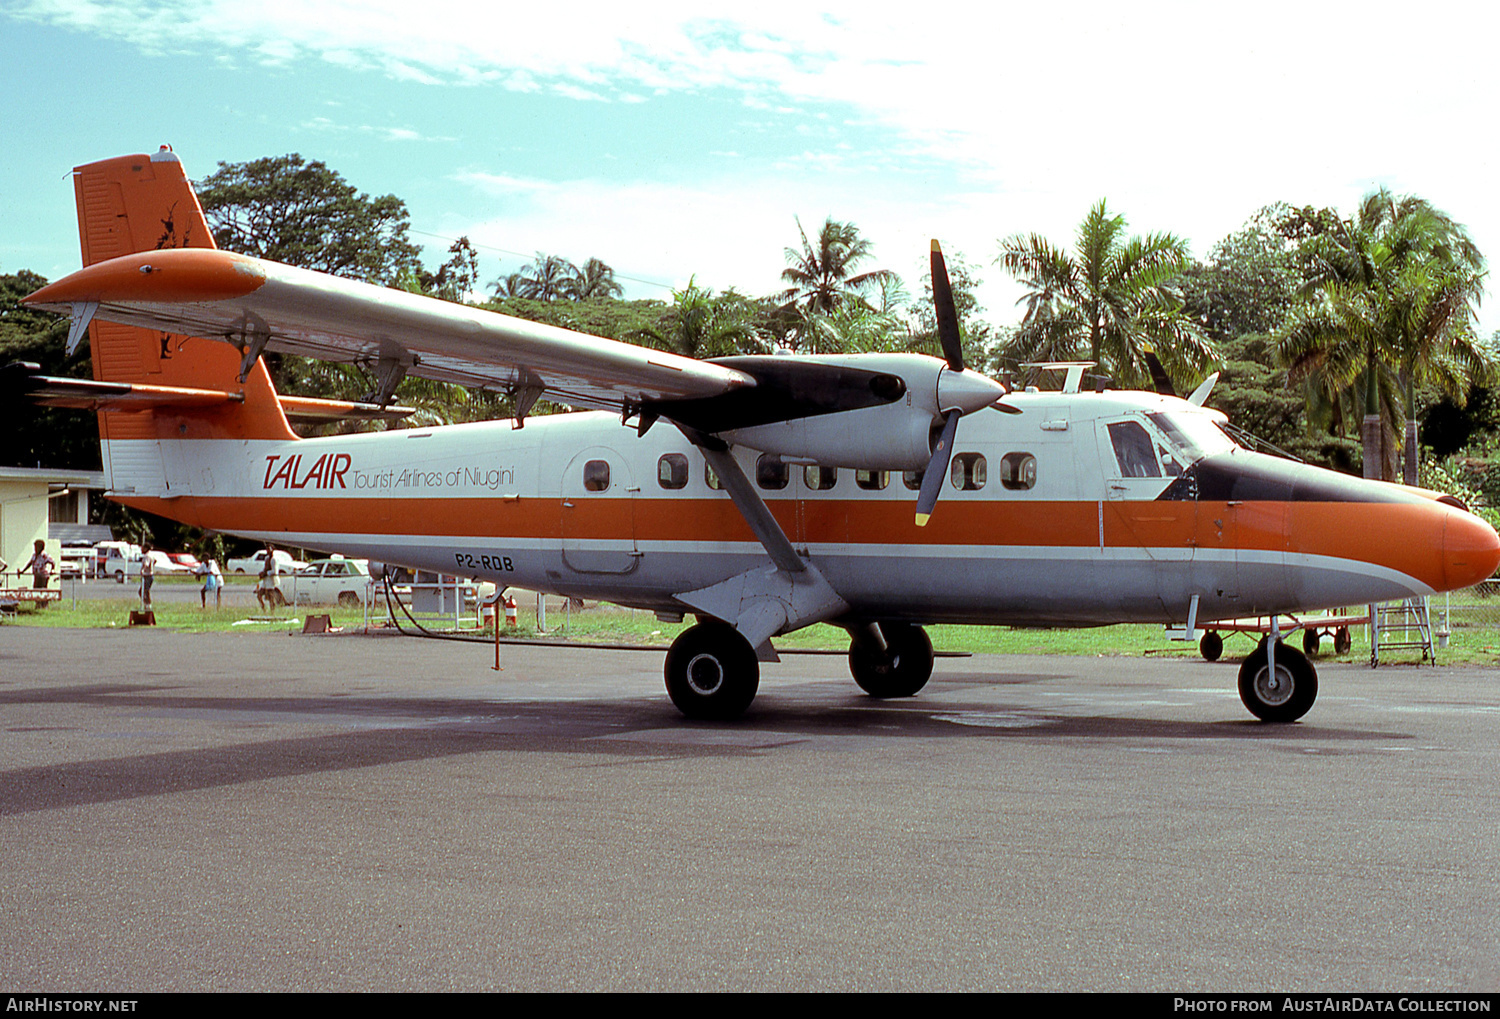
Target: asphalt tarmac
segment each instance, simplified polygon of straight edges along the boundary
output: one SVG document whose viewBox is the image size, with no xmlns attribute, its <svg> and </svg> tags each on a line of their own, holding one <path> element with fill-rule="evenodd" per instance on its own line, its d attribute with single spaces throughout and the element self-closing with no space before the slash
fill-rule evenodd
<svg viewBox="0 0 1500 1019">
<path fill-rule="evenodd" d="M 1199 660 L 993 656 L 939 660 L 934 680 L 917 699 L 878 703 L 859 694 L 838 656 L 797 656 L 764 668 L 760 698 L 739 724 L 685 723 L 663 695 L 660 652 L 507 647 L 498 673 L 489 646 L 392 637 L 49 630 L 0 626 L 0 869 L 0 985 L 30 992 L 212 990 L 777 990 L 1494 991 L 1500 983 L 1500 685 L 1493 669 L 1323 666 L 1321 698 L 1302 724 L 1256 724 L 1237 701 L 1234 665 Z"/>
</svg>

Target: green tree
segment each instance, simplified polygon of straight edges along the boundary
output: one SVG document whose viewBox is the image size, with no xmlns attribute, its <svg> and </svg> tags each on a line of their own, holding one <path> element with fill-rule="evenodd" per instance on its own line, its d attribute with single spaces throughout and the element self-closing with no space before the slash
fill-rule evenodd
<svg viewBox="0 0 1500 1019">
<path fill-rule="evenodd" d="M 216 243 L 224 249 L 376 284 L 393 284 L 404 270 L 420 273 L 419 248 L 408 239 L 409 217 L 404 201 L 393 195 L 370 198 L 320 161 L 307 161 L 296 153 L 239 163 L 219 162 L 217 171 L 195 185 Z"/>
<path fill-rule="evenodd" d="M 819 231 L 815 242 L 809 239 L 798 218 L 797 223 L 802 247 L 785 249 L 787 267 L 780 276 L 788 286 L 781 295 L 782 304 L 806 320 L 817 314 L 829 315 L 848 302 L 869 303 L 865 295 L 898 278 L 892 271 L 881 269 L 857 272 L 858 266 L 872 257 L 872 242 L 860 236 L 855 224 L 834 221 L 830 216 Z M 794 346 L 800 346 L 800 336 L 795 331 L 788 336 Z"/>
<path fill-rule="evenodd" d="M 1417 196 L 1397 197 L 1383 188 L 1366 196 L 1354 216 L 1308 238 L 1301 247 L 1313 266 L 1308 285 L 1278 334 L 1277 354 L 1290 367 L 1292 380 L 1307 379 L 1317 401 L 1336 406 L 1353 394 L 1362 410 L 1361 437 L 1365 476 L 1391 479 L 1395 474 L 1397 434 L 1406 430 L 1407 480 L 1414 483 L 1416 472 L 1416 386 L 1430 381 L 1456 399 L 1463 399 L 1471 382 L 1482 380 L 1492 356 L 1474 334 L 1474 312 L 1483 284 L 1483 259 L 1464 227 Z"/>
<path fill-rule="evenodd" d="M 0 461 L 18 466 L 97 470 L 101 467 L 98 429 L 94 415 L 71 410 L 40 407 L 4 394 L 0 401 L 0 434 L 5 435 Z M 91 378 L 89 360 L 81 354 L 70 361 L 65 354 L 68 321 L 65 317 L 23 306 L 20 299 L 48 284 L 48 279 L 28 270 L 0 275 L 0 367 L 18 361 L 38 364 L 43 375 Z"/>
<path fill-rule="evenodd" d="M 614 269 L 598 258 L 589 258 L 577 272 L 572 289 L 571 298 L 575 300 L 616 299 L 623 295 L 623 286 L 616 280 Z"/>
<path fill-rule="evenodd" d="M 1001 369 L 999 365 L 993 365 L 995 333 L 991 325 L 979 318 L 985 309 L 978 303 L 977 290 L 982 282 L 975 267 L 961 252 L 954 250 L 944 256 L 960 332 L 961 344 L 966 364 L 982 372 Z M 938 336 L 930 267 L 922 275 L 922 299 L 914 304 L 914 329 L 908 343 L 910 348 L 939 357 L 943 356 Z"/>
<path fill-rule="evenodd" d="M 715 296 L 711 289 L 698 287 L 692 279 L 685 288 L 673 292 L 674 299 L 654 323 L 638 331 L 632 338 L 649 346 L 699 359 L 766 352 L 767 346 L 755 327 L 759 309 L 756 303 L 731 289 Z"/>
<path fill-rule="evenodd" d="M 1093 207 L 1080 226 L 1072 254 L 1037 235 L 1015 235 L 1003 241 L 999 263 L 1028 289 L 1024 318 L 1003 353 L 1019 362 L 1087 359 L 1099 364 L 1123 385 L 1139 385 L 1150 376 L 1143 352 L 1153 347 L 1169 373 L 1182 377 L 1198 373 L 1215 355 L 1199 324 L 1185 315 L 1178 280 L 1189 264 L 1187 243 L 1171 234 L 1126 237 L 1124 216 L 1110 214 L 1103 199 Z"/>
</svg>

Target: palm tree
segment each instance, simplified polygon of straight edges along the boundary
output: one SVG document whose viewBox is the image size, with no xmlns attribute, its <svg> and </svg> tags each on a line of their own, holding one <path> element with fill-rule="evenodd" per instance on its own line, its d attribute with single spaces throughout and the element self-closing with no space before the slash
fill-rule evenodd
<svg viewBox="0 0 1500 1019">
<path fill-rule="evenodd" d="M 513 295 L 547 302 L 569 298 L 574 290 L 574 282 L 579 275 L 578 269 L 569 260 L 553 255 L 547 255 L 539 252 L 531 265 L 525 267 L 513 277 Z"/>
<path fill-rule="evenodd" d="M 758 309 L 752 302 L 732 289 L 716 296 L 711 289 L 698 287 L 691 278 L 686 288 L 673 291 L 673 302 L 654 325 L 638 331 L 633 338 L 653 347 L 700 359 L 751 353 L 763 353 L 765 348 L 753 324 Z"/>
<path fill-rule="evenodd" d="M 572 299 L 577 300 L 602 299 L 614 299 L 623 296 L 623 286 L 616 280 L 613 268 L 598 258 L 589 258 L 577 273 L 572 288 Z"/>
<path fill-rule="evenodd" d="M 999 261 L 1010 274 L 1027 287 L 1025 315 L 1004 355 L 1021 361 L 1090 360 L 1102 365 L 1123 384 L 1137 385 L 1148 376 L 1145 351 L 1154 349 L 1170 374 L 1199 372 L 1215 355 L 1201 328 L 1183 313 L 1183 301 L 1175 283 L 1189 263 L 1187 242 L 1168 233 L 1126 238 L 1124 216 L 1110 214 L 1103 199 L 1094 206 L 1080 226 L 1072 254 L 1037 235 L 1015 235 L 1003 241 Z"/>
<path fill-rule="evenodd" d="M 789 285 L 780 297 L 785 307 L 797 310 L 804 319 L 818 314 L 829 315 L 849 301 L 865 302 L 865 290 L 900 279 L 892 271 L 879 269 L 856 274 L 857 266 L 872 256 L 872 244 L 868 239 L 862 238 L 855 224 L 838 222 L 829 217 L 820 231 L 815 244 L 810 241 L 798 218 L 797 223 L 802 247 L 784 249 L 788 266 L 781 274 L 782 280 Z"/>
<path fill-rule="evenodd" d="M 1354 218 L 1338 221 L 1303 244 L 1313 266 L 1309 282 L 1277 338 L 1277 354 L 1289 366 L 1291 379 L 1305 379 L 1322 402 L 1337 404 L 1344 393 L 1357 392 L 1363 411 L 1361 430 L 1366 478 L 1394 477 L 1396 436 L 1405 425 L 1405 481 L 1416 483 L 1416 385 L 1431 381 L 1461 401 L 1470 383 L 1487 371 L 1488 353 L 1474 335 L 1475 310 L 1483 284 L 1483 259 L 1463 226 L 1414 195 L 1397 198 L 1383 188 L 1366 196 Z"/>
</svg>

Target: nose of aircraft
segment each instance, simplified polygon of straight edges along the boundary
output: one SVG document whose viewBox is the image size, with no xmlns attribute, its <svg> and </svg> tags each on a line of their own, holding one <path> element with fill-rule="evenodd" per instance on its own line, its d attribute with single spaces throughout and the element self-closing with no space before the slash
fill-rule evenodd
<svg viewBox="0 0 1500 1019">
<path fill-rule="evenodd" d="M 1443 558 L 1445 589 L 1454 590 L 1474 585 L 1492 575 L 1500 564 L 1500 535 L 1484 520 L 1468 512 L 1454 510 L 1446 514 L 1443 536 Z"/>
</svg>

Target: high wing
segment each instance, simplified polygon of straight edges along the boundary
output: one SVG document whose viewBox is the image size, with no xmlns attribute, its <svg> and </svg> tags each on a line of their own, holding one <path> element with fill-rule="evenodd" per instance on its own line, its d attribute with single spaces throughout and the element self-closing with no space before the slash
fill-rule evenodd
<svg viewBox="0 0 1500 1019">
<path fill-rule="evenodd" d="M 72 315 L 77 323 L 92 318 L 229 342 L 244 352 L 246 369 L 262 351 L 281 351 L 369 368 L 379 381 L 372 402 L 387 403 L 399 381 L 408 374 L 466 386 L 514 393 L 523 415 L 538 396 L 571 406 L 624 410 L 646 403 L 712 397 L 756 384 L 753 377 L 735 369 L 439 300 L 215 249 L 177 248 L 129 254 L 91 265 L 28 296 L 26 304 Z"/>
</svg>

